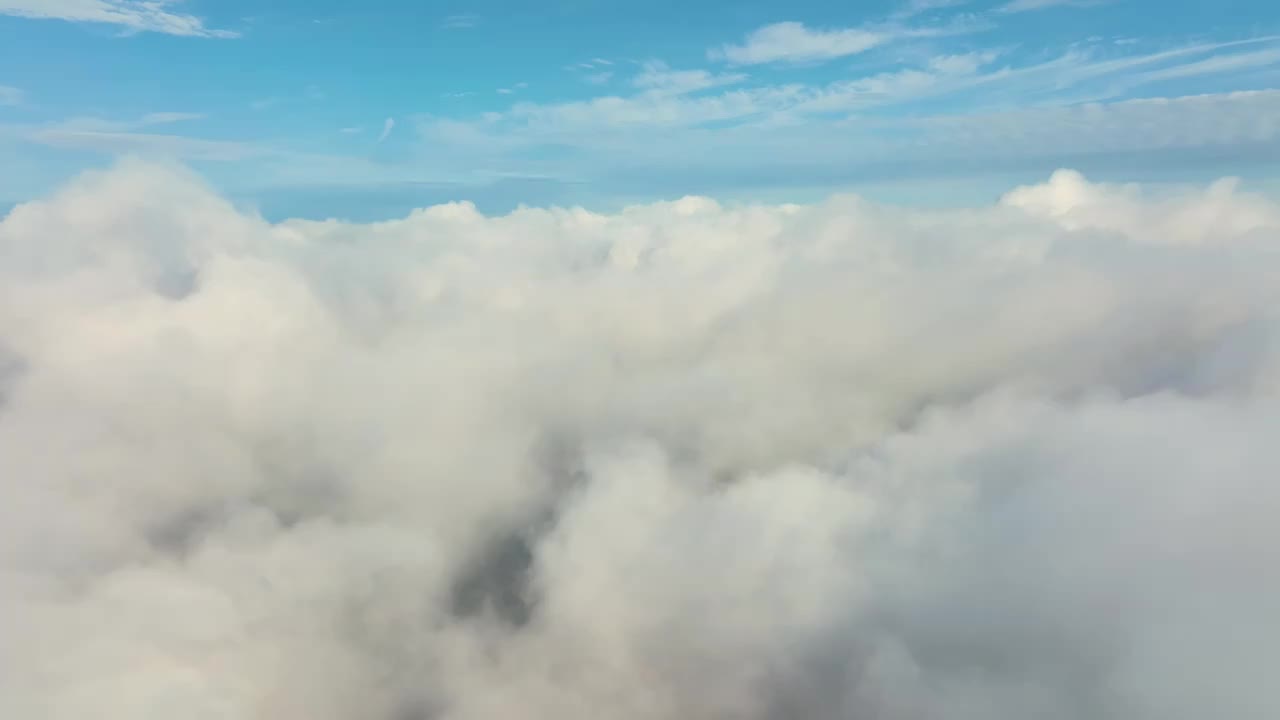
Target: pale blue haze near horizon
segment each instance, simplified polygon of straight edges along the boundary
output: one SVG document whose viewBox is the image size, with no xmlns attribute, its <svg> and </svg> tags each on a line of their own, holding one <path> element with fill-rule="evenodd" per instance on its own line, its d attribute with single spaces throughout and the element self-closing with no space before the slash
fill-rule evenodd
<svg viewBox="0 0 1280 720">
<path fill-rule="evenodd" d="M 986 202 L 1015 184 L 1043 180 L 1056 168 L 1075 168 L 1098 180 L 1202 184 L 1227 175 L 1268 192 L 1280 186 L 1280 4 L 1266 0 L 997 0 L 950 0 L 628 3 L 605 0 L 408 2 L 402 1 L 0 0 L 0 209 L 46 193 L 77 173 L 130 155 L 172 161 L 192 168 L 237 202 L 271 216 L 383 218 L 449 200 L 470 200 L 489 213 L 521 205 L 578 205 L 603 209 L 697 193 L 729 201 L 804 202 L 842 191 L 913 206 Z"/>
</svg>

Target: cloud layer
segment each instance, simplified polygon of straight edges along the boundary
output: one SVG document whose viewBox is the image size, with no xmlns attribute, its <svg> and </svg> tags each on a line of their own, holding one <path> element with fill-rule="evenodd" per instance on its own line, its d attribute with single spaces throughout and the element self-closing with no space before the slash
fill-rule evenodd
<svg viewBox="0 0 1280 720">
<path fill-rule="evenodd" d="M 183 171 L 130 162 L 15 209 L 0 225 L 0 649 L 0 717 L 475 720 L 503 717 L 640 720 L 778 718 L 1199 720 L 1208 715 L 1257 720 L 1280 715 L 1274 683 L 1280 579 L 1271 569 L 1280 540 L 1278 323 L 1280 206 L 1224 183 L 1164 197 L 1060 172 L 1043 185 L 1014 189 L 995 207 L 938 213 L 880 207 L 846 196 L 812 206 L 725 207 L 702 197 L 632 208 L 614 215 L 533 208 L 487 218 L 465 204 L 438 206 L 384 224 L 265 222 L 230 205 Z"/>
</svg>

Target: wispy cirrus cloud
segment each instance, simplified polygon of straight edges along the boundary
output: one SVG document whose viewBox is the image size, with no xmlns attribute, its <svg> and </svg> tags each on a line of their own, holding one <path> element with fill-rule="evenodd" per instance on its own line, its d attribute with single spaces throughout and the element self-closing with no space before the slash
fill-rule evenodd
<svg viewBox="0 0 1280 720">
<path fill-rule="evenodd" d="M 613 61 L 603 58 L 596 57 L 586 61 L 579 62 L 565 66 L 565 70 L 579 74 L 583 82 L 592 85 L 606 85 L 615 77 L 616 73 Z"/>
<path fill-rule="evenodd" d="M 78 117 L 37 125 L 18 125 L 0 126 L 0 132 L 41 146 L 71 150 L 80 150 L 117 156 L 132 155 L 190 160 L 209 160 L 224 161 L 241 160 L 264 153 L 264 149 L 245 142 L 200 138 L 166 131 L 170 125 L 202 119 L 204 114 L 186 112 L 153 112 L 135 118 L 113 119 L 94 117 Z"/>
<path fill-rule="evenodd" d="M 134 155 L 192 160 L 239 161 L 260 153 L 249 143 L 198 138 L 173 134 L 150 132 L 134 132 L 48 127 L 33 130 L 26 134 L 26 139 L 37 144 L 64 149 L 85 150 L 115 156 Z"/>
<path fill-rule="evenodd" d="M 304 90 L 293 94 L 279 95 L 257 99 L 249 103 L 251 110 L 260 111 L 279 106 L 305 102 L 316 102 L 323 101 L 327 96 L 326 92 L 317 86 L 311 85 Z"/>
<path fill-rule="evenodd" d="M 20 89 L 15 87 L 0 85 L 0 106 L 6 106 L 15 107 L 23 104 L 25 100 L 25 93 Z"/>
<path fill-rule="evenodd" d="M 968 4 L 969 0 L 908 0 L 899 10 L 894 13 L 893 17 L 897 19 L 905 19 L 928 13 L 957 7 Z"/>
<path fill-rule="evenodd" d="M 446 29 L 466 29 L 475 27 L 479 25 L 482 18 L 478 14 L 470 13 L 449 15 L 440 22 L 440 27 Z"/>
<path fill-rule="evenodd" d="M 1246 70 L 1280 65 L 1280 48 L 1270 48 L 1252 52 L 1210 57 L 1198 61 L 1152 71 L 1143 74 L 1139 77 L 1147 82 L 1193 77 Z"/>
<path fill-rule="evenodd" d="M 650 62 L 625 80 L 632 92 L 558 103 L 518 102 L 504 112 L 490 112 L 467 119 L 426 118 L 417 129 L 435 158 L 461 169 L 509 167 L 510 158 L 538 156 L 537 171 L 582 181 L 643 183 L 645 177 L 671 182 L 669 173 L 697 152 L 701 167 L 681 177 L 682 187 L 776 187 L 779 178 L 912 177 L 971 171 L 987 159 L 1003 168 L 1026 168 L 1082 156 L 1137 157 L 1134 163 L 1199 162 L 1193 158 L 1258 158 L 1257 147 L 1280 148 L 1280 110 L 1275 92 L 1189 96 L 1174 91 L 1157 100 L 1129 101 L 1132 90 L 1166 76 L 1190 76 L 1270 63 L 1279 38 L 1261 38 L 1175 47 L 1147 53 L 1118 52 L 1110 42 L 1076 46 L 1046 60 L 994 49 L 929 56 L 895 69 L 822 84 L 754 84 L 747 74 L 673 68 Z M 962 99 L 959 112 L 919 103 L 945 98 Z M 909 118 L 879 112 L 892 107 L 912 109 Z"/>
<path fill-rule="evenodd" d="M 49 124 L 44 127 L 51 130 L 113 133 L 134 131 L 152 127 L 202 119 L 206 116 L 200 113 L 167 111 L 149 113 L 135 118 L 121 119 L 106 119 L 95 117 L 75 117 Z"/>
<path fill-rule="evenodd" d="M 1268 36 L 1237 41 L 1189 45 L 1155 52 L 1119 55 L 1103 47 L 1074 48 L 1050 59 L 1029 63 L 1002 62 L 999 50 L 936 55 L 908 67 L 820 85 L 796 83 L 752 86 L 744 73 L 714 73 L 704 69 L 674 69 L 660 62 L 647 62 L 628 82 L 636 92 L 561 103 L 519 103 L 505 113 L 476 124 L 514 123 L 513 131 L 578 133 L 591 128 L 607 133 L 611 128 L 644 126 L 669 127 L 765 119 L 797 122 L 810 115 L 853 112 L 964 91 L 971 110 L 1008 105 L 1010 97 L 1034 97 L 1037 102 L 1076 102 L 1080 95 L 1102 100 L 1160 78 L 1262 66 L 1280 59 L 1279 39 Z"/>
<path fill-rule="evenodd" d="M 799 22 L 787 21 L 764 26 L 752 32 L 739 44 L 727 44 L 709 51 L 708 57 L 713 60 L 722 60 L 734 65 L 751 65 L 783 62 L 798 63 L 828 60 L 861 53 L 887 42 L 890 36 L 886 33 L 856 28 L 810 28 Z"/>
<path fill-rule="evenodd" d="M 388 139 L 391 134 L 394 130 L 396 123 L 395 118 L 389 117 L 384 120 L 383 128 L 377 140 L 378 143 L 381 143 Z"/>
<path fill-rule="evenodd" d="M 804 64 L 819 63 L 859 54 L 903 40 L 938 37 L 976 32 L 992 28 L 989 22 L 971 16 L 933 25 L 910 26 L 903 23 L 910 17 L 897 14 L 885 22 L 854 27 L 815 28 L 796 21 L 778 22 L 758 28 L 750 33 L 738 44 L 725 44 L 707 51 L 708 59 L 741 66 L 771 64 Z M 945 7 L 934 1 L 930 6 L 936 8 Z"/>
<path fill-rule="evenodd" d="M 0 14 L 26 18 L 102 24 L 117 26 L 131 32 L 149 32 L 180 36 L 215 38 L 232 38 L 240 36 L 237 31 L 209 28 L 200 17 L 175 10 L 181 0 L 0 0 Z"/>
<path fill-rule="evenodd" d="M 593 58 L 593 59 L 566 66 L 567 70 L 598 70 L 604 68 L 612 67 L 615 63 L 610 60 L 602 58 Z"/>
<path fill-rule="evenodd" d="M 1105 4 L 1112 0 L 1012 0 L 996 10 L 1001 13 L 1012 14 L 1042 10 L 1057 7 L 1075 7 L 1080 8 L 1097 6 Z"/>
<path fill-rule="evenodd" d="M 670 95 L 679 95 L 722 86 L 738 84 L 747 79 L 748 75 L 740 73 L 713 73 L 703 69 L 689 70 L 673 70 L 664 63 L 652 60 L 644 65 L 642 71 L 632 79 L 633 86 L 651 93 Z"/>
</svg>

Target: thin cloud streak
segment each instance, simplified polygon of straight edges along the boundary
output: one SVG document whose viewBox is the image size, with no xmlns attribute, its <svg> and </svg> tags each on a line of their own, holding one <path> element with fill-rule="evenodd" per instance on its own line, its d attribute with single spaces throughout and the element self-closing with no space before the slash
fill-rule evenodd
<svg viewBox="0 0 1280 720">
<path fill-rule="evenodd" d="M 172 12 L 165 8 L 174 4 L 167 0 L 0 0 L 0 14 L 31 19 L 56 20 L 113 25 L 135 32 L 149 32 L 180 36 L 212 38 L 239 38 L 239 32 L 207 27 L 202 19 L 194 15 Z"/>
<path fill-rule="evenodd" d="M 388 117 L 384 122 L 382 130 L 377 140 L 379 144 L 387 140 L 393 131 L 396 125 L 396 122 L 394 118 Z"/>
</svg>

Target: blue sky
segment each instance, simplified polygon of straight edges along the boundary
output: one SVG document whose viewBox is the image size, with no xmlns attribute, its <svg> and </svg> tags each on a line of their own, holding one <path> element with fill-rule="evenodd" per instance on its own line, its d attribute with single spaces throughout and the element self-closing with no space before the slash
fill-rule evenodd
<svg viewBox="0 0 1280 720">
<path fill-rule="evenodd" d="M 575 204 L 604 207 L 695 193 L 733 200 L 808 200 L 851 190 L 892 202 L 943 204 L 972 202 L 1066 165 L 1103 179 L 1184 182 L 1233 175 L 1273 188 L 1280 163 L 1280 7 L 1271 0 L 979 0 L 651 2 L 608 0 L 408 2 L 404 1 L 0 0 L 0 204 L 37 197 L 77 171 L 129 154 L 170 159 L 192 166 L 237 200 L 273 216 L 375 218 L 451 199 L 468 199 L 493 212 L 517 205 Z"/>
</svg>

